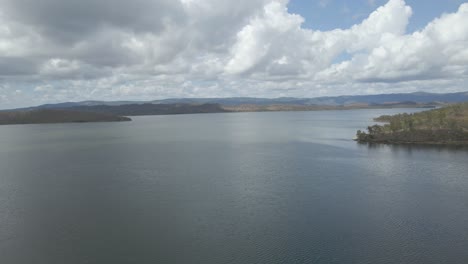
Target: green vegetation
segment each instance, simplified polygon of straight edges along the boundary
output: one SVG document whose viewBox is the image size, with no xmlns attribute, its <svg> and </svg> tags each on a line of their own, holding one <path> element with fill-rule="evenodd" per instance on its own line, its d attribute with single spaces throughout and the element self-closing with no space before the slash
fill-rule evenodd
<svg viewBox="0 0 468 264">
<path fill-rule="evenodd" d="M 0 125 L 15 124 L 31 124 L 54 123 L 72 123 L 95 122 L 107 122 L 130 121 L 130 118 L 109 114 L 102 113 L 84 112 L 64 110 L 41 109 L 43 110 L 21 111 L 8 111 L 0 112 Z"/>
<path fill-rule="evenodd" d="M 107 105 L 83 106 L 78 106 L 67 108 L 72 110 L 85 112 L 102 113 L 123 116 L 131 116 L 154 115 L 164 115 L 187 114 L 214 113 L 218 113 L 229 112 L 224 109 L 218 104 L 154 104 L 146 103 L 144 104 L 132 104 L 111 106 Z"/>
<path fill-rule="evenodd" d="M 461 103 L 448 106 L 443 108 L 411 114 L 400 114 L 392 116 L 386 115 L 373 119 L 378 122 L 385 122 L 388 124 L 380 125 L 369 126 L 367 132 L 357 131 L 357 141 L 362 142 L 391 143 L 414 143 L 437 144 L 457 144 L 468 145 L 468 103 Z"/>
</svg>

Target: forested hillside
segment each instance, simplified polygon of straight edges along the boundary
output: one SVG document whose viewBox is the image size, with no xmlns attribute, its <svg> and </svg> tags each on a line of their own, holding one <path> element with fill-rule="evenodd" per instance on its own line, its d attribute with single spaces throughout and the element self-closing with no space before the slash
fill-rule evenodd
<svg viewBox="0 0 468 264">
<path fill-rule="evenodd" d="M 367 132 L 357 131 L 357 140 L 361 142 L 401 143 L 427 143 L 450 144 L 468 144 L 468 103 L 461 103 L 448 106 L 443 108 L 411 114 L 400 114 L 392 116 L 381 116 L 373 120 L 380 122 L 385 122 L 388 124 L 369 126 Z"/>
<path fill-rule="evenodd" d="M 99 122 L 108 122 L 125 121 L 129 121 L 132 119 L 125 117 L 119 116 L 111 114 L 101 113 L 83 112 L 67 110 L 63 110 L 41 109 L 43 110 L 23 111 L 0 112 L 0 125 L 13 124 L 31 124 L 54 123 L 68 123 Z"/>
</svg>

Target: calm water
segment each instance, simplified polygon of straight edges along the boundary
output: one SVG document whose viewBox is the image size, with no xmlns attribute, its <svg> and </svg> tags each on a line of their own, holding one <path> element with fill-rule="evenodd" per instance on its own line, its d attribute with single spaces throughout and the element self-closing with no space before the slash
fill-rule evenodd
<svg viewBox="0 0 468 264">
<path fill-rule="evenodd" d="M 359 145 L 351 140 L 357 130 L 370 125 L 372 117 L 404 111 L 400 109 L 314 112 L 222 114 L 136 117 L 133 122 L 121 123 L 0 126 L 0 264 L 139 263 L 342 263 L 425 263 L 468 263 L 468 149 L 454 149 L 433 147 L 375 146 Z"/>
</svg>

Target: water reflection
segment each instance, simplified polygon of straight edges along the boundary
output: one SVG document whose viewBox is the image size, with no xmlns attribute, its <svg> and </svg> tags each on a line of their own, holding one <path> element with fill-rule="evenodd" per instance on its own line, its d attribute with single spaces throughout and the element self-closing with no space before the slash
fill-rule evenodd
<svg viewBox="0 0 468 264">
<path fill-rule="evenodd" d="M 393 144 L 373 143 L 357 142 L 356 144 L 360 147 L 367 148 L 375 150 L 381 150 L 390 149 L 393 151 L 405 151 L 409 153 L 413 151 L 427 151 L 448 152 L 452 152 L 468 153 L 468 146 L 456 145 L 431 144 Z"/>
</svg>

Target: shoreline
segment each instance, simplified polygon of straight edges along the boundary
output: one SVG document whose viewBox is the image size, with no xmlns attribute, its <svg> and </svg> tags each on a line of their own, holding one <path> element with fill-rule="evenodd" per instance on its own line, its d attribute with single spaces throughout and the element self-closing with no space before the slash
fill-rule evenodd
<svg viewBox="0 0 468 264">
<path fill-rule="evenodd" d="M 464 147 L 468 147 L 468 141 L 423 141 L 419 142 L 411 141 L 402 141 L 380 140 L 366 140 L 352 139 L 355 141 L 360 144 L 372 144 L 393 145 L 414 145 L 435 146 L 450 146 L 457 147 L 455 146 Z"/>
</svg>

